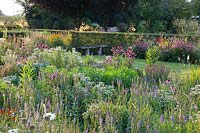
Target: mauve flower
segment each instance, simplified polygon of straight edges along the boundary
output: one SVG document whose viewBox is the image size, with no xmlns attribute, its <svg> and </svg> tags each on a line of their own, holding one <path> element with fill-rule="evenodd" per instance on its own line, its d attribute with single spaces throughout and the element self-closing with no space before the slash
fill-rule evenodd
<svg viewBox="0 0 200 133">
<path fill-rule="evenodd" d="M 173 93 L 175 93 L 176 89 L 175 87 L 170 87 L 170 91 Z"/>
<path fill-rule="evenodd" d="M 55 72 L 54 73 L 50 75 L 50 79 L 53 80 L 57 78 L 58 74 L 59 73 Z"/>
<path fill-rule="evenodd" d="M 149 122 L 147 125 L 147 131 L 149 131 L 151 126 Z"/>
<path fill-rule="evenodd" d="M 172 122 L 175 122 L 175 119 L 173 115 L 171 117 Z"/>
<path fill-rule="evenodd" d="M 88 127 L 85 131 L 85 133 L 88 133 Z"/>
<path fill-rule="evenodd" d="M 142 125 L 142 120 L 139 120 L 137 124 L 137 127 L 139 130 Z"/>
<path fill-rule="evenodd" d="M 164 115 L 161 115 L 160 118 L 160 122 L 163 123 L 164 123 Z"/>
<path fill-rule="evenodd" d="M 158 95 L 158 89 L 154 89 L 154 97 L 155 99 Z"/>
<path fill-rule="evenodd" d="M 126 95 L 128 93 L 128 89 L 123 89 L 123 93 Z"/>
<path fill-rule="evenodd" d="M 198 110 L 198 106 L 196 105 L 194 105 L 194 109 L 197 110 Z"/>
<path fill-rule="evenodd" d="M 158 133 L 158 132 L 157 128 L 153 133 Z"/>
<path fill-rule="evenodd" d="M 186 123 L 189 119 L 189 115 L 184 115 L 183 118 L 184 116 L 184 120 Z"/>
<path fill-rule="evenodd" d="M 106 123 L 109 123 L 111 115 L 110 112 L 106 112 Z"/>
</svg>

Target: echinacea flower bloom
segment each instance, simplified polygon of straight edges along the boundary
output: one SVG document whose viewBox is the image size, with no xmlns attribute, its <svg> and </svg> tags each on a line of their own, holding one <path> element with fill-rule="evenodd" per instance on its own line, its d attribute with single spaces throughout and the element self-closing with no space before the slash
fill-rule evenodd
<svg viewBox="0 0 200 133">
<path fill-rule="evenodd" d="M 170 81 L 169 79 L 165 81 L 166 84 L 170 84 L 171 83 L 171 79 Z"/>
<path fill-rule="evenodd" d="M 49 118 L 49 120 L 54 120 L 56 117 L 55 113 L 45 113 L 43 117 L 44 118 Z"/>
<path fill-rule="evenodd" d="M 11 129 L 13 130 L 9 130 L 8 133 L 18 133 L 18 129 Z"/>
</svg>

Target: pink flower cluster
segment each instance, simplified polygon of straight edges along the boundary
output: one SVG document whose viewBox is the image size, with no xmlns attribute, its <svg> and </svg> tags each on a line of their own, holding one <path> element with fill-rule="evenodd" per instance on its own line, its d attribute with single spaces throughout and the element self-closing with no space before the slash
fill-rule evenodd
<svg viewBox="0 0 200 133">
<path fill-rule="evenodd" d="M 130 47 L 129 49 L 128 47 L 127 51 L 124 52 L 124 53 L 127 58 L 134 59 L 136 55 L 135 54 Z"/>
<path fill-rule="evenodd" d="M 116 46 L 118 47 L 114 47 L 110 50 L 113 52 L 113 56 L 120 55 L 124 56 L 130 59 L 134 59 L 136 55 L 135 54 L 131 48 L 126 49 L 128 50 L 123 50 L 125 49 L 121 46 Z"/>
<path fill-rule="evenodd" d="M 111 51 L 112 51 L 114 56 L 117 55 L 123 54 L 125 50 L 124 50 L 122 46 L 118 46 L 116 47 L 112 47 Z"/>
<path fill-rule="evenodd" d="M 43 43 L 38 43 L 37 46 L 37 48 L 42 49 L 40 50 L 48 49 L 48 45 Z"/>
<path fill-rule="evenodd" d="M 186 50 L 186 51 L 190 52 L 188 51 L 192 51 L 193 47 L 192 43 L 187 43 L 181 40 L 180 41 L 176 41 L 173 47 L 173 48 Z"/>
</svg>

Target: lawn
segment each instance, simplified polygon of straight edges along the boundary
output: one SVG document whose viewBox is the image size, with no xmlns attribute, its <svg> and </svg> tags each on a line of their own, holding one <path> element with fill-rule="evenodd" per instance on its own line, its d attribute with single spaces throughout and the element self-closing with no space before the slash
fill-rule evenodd
<svg viewBox="0 0 200 133">
<path fill-rule="evenodd" d="M 161 61 L 158 63 L 166 66 L 170 68 L 172 72 L 181 72 L 186 71 L 200 67 L 198 65 L 190 64 L 177 63 L 171 62 L 163 62 Z M 143 59 L 135 59 L 134 64 L 134 65 L 136 68 L 143 69 L 145 67 L 146 63 L 147 62 Z M 94 56 L 95 61 L 104 61 L 105 57 L 106 56 Z"/>
</svg>

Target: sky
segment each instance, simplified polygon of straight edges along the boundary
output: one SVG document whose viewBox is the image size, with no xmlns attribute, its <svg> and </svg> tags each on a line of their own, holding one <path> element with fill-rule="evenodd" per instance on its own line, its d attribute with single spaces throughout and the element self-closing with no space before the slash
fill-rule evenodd
<svg viewBox="0 0 200 133">
<path fill-rule="evenodd" d="M 3 13 L 4 14 L 10 16 L 11 16 L 22 13 L 23 11 L 23 9 L 19 4 L 15 3 L 15 0 L 0 0 L 0 9 Z"/>
</svg>

